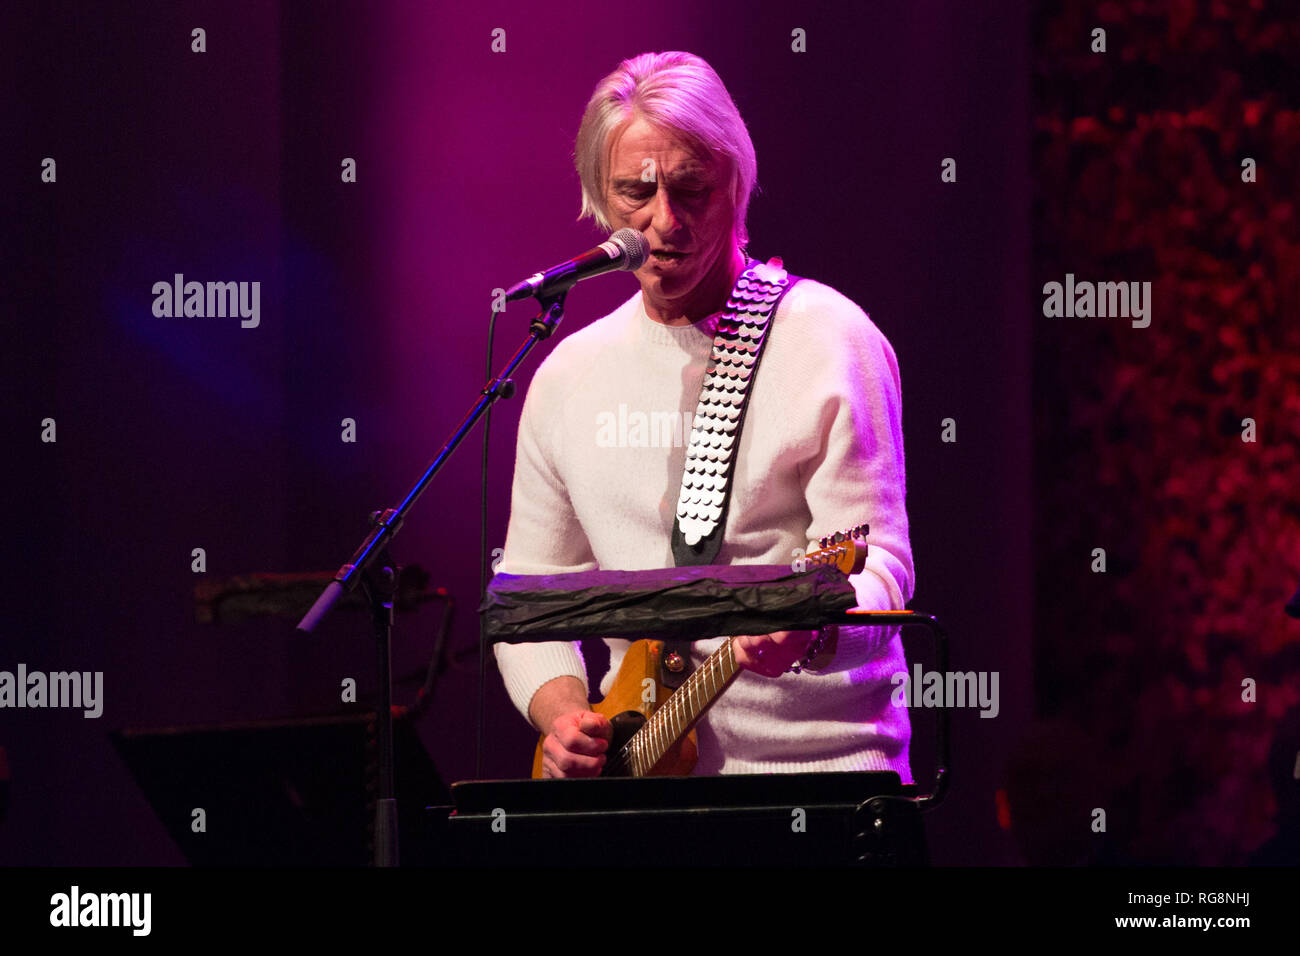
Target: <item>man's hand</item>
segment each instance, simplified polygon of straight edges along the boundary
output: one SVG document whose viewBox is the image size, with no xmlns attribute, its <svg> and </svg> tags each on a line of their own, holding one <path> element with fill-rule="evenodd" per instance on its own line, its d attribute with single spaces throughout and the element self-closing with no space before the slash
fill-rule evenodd
<svg viewBox="0 0 1300 956">
<path fill-rule="evenodd" d="M 739 635 L 732 638 L 732 646 L 737 662 L 741 667 L 766 677 L 779 677 L 789 669 L 790 665 L 802 659 L 817 636 L 817 631 L 802 630 L 776 632 L 765 635 Z"/>
<path fill-rule="evenodd" d="M 612 736 L 612 726 L 607 718 L 591 711 L 584 684 L 573 676 L 562 676 L 549 681 L 538 690 L 530 703 L 529 714 L 533 723 L 544 735 L 542 768 L 544 777 L 598 776 L 605 764 L 605 754 Z"/>
<path fill-rule="evenodd" d="M 561 715 L 554 721 L 551 732 L 545 737 L 543 744 L 543 778 L 550 778 L 599 776 L 606 762 L 606 755 L 612 735 L 612 725 L 606 717 L 589 710 L 582 710 Z"/>
</svg>

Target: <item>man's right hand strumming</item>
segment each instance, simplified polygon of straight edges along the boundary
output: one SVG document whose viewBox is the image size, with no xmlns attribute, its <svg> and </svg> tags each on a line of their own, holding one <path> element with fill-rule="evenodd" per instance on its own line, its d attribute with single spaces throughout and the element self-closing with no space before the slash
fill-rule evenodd
<svg viewBox="0 0 1300 956">
<path fill-rule="evenodd" d="M 543 744 L 543 777 L 551 778 L 599 776 L 605 764 L 607 751 L 612 737 L 612 725 L 607 718 L 590 710 L 582 683 L 570 675 L 550 681 L 537 691 L 530 706 L 530 714 L 536 726 L 546 734 Z"/>
</svg>

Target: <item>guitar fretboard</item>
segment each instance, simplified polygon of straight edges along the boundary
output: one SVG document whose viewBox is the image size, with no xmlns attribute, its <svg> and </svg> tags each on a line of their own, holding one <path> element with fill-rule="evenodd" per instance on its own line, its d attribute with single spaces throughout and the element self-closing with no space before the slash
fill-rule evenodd
<svg viewBox="0 0 1300 956">
<path fill-rule="evenodd" d="M 657 710 L 618 753 L 606 773 L 623 774 L 638 777 L 647 775 L 677 740 L 687 733 L 719 695 L 738 674 L 739 669 L 732 647 L 732 641 L 729 637 Z"/>
</svg>

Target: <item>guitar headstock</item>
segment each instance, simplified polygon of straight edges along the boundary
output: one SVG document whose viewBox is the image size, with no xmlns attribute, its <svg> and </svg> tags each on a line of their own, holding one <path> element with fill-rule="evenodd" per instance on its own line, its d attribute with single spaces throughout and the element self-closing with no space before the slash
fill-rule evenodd
<svg viewBox="0 0 1300 956">
<path fill-rule="evenodd" d="M 847 575 L 860 573 L 864 568 L 868 548 L 865 539 L 869 533 L 869 525 L 865 523 L 853 528 L 820 538 L 818 549 L 806 555 L 805 560 L 811 565 L 834 565 L 843 573 Z"/>
</svg>

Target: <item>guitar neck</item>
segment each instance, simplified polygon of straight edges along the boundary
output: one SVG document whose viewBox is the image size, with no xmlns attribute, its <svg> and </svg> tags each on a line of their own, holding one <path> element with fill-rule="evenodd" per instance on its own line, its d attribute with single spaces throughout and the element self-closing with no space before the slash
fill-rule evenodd
<svg viewBox="0 0 1300 956">
<path fill-rule="evenodd" d="M 674 744 L 688 732 L 739 673 L 731 638 L 727 639 L 653 714 L 620 751 L 616 758 L 616 766 L 631 776 L 646 776 Z"/>
</svg>

